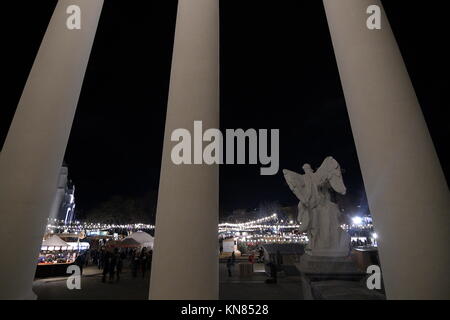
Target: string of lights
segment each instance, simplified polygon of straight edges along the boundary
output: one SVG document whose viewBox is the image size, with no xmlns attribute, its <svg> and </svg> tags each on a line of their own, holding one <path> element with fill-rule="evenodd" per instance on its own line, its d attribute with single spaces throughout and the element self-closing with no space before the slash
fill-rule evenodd
<svg viewBox="0 0 450 320">
<path fill-rule="evenodd" d="M 274 213 L 268 216 L 246 222 L 236 223 L 225 222 L 218 225 L 218 230 L 222 237 L 233 237 L 239 242 L 243 242 L 249 244 L 272 243 L 308 242 L 308 237 L 304 234 L 300 234 L 295 231 L 301 226 L 292 220 L 288 222 L 278 219 L 278 214 Z M 51 219 L 48 223 L 47 228 L 48 232 L 55 233 L 67 232 L 76 234 L 85 233 L 94 233 L 100 231 L 108 232 L 119 230 L 131 231 L 144 230 L 154 230 L 155 226 L 151 224 L 138 223 L 130 224 L 112 224 L 93 222 L 83 222 L 77 221 L 67 224 L 62 220 Z M 342 224 L 341 227 L 345 230 L 371 230 L 373 227 L 371 219 L 354 217 L 351 224 Z"/>
</svg>

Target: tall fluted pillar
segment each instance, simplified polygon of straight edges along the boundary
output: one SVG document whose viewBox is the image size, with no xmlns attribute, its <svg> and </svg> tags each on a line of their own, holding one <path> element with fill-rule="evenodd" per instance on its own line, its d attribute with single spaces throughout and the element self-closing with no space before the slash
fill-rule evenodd
<svg viewBox="0 0 450 320">
<path fill-rule="evenodd" d="M 218 165 L 194 164 L 185 164 L 175 165 L 171 159 L 171 150 L 175 143 L 171 141 L 171 133 L 177 128 L 186 128 L 193 134 L 194 121 L 198 120 L 203 122 L 203 129 L 219 128 L 219 0 L 179 0 L 175 36 L 163 151 L 156 221 L 155 242 L 150 285 L 150 299 L 218 299 L 218 218 L 219 172 Z"/>
<path fill-rule="evenodd" d="M 0 238 L 3 260 L 0 266 L 0 299 L 33 299 L 32 284 L 36 268 L 38 255 L 46 224 L 53 201 L 67 143 L 83 80 L 104 0 L 60 0 L 57 4 L 44 37 L 21 97 L 0 157 Z M 74 5 L 81 9 L 81 29 L 71 29 L 76 22 L 77 9 Z"/>
<path fill-rule="evenodd" d="M 449 274 L 450 258 L 450 200 L 448 187 L 415 93 L 395 39 L 380 0 L 323 0 L 343 88 L 370 209 L 379 238 L 378 243 L 383 277 L 388 299 L 436 299 L 450 298 L 450 278 Z M 381 10 L 381 29 L 370 30 L 365 23 L 370 14 L 366 13 L 369 5 L 377 5 Z"/>
</svg>

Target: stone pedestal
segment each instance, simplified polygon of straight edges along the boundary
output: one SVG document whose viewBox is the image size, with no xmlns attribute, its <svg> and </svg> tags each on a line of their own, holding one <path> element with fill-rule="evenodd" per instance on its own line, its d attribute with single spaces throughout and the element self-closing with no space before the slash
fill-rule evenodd
<svg viewBox="0 0 450 320">
<path fill-rule="evenodd" d="M 300 262 L 295 265 L 301 274 L 301 280 L 304 299 L 308 300 L 312 300 L 316 299 L 313 290 L 315 284 L 326 281 L 336 281 L 336 280 L 351 284 L 357 283 L 363 279 L 366 275 L 366 274 L 358 270 L 353 260 L 349 257 L 322 257 L 312 256 L 305 254 L 301 257 Z"/>
<path fill-rule="evenodd" d="M 351 253 L 352 259 L 355 263 L 358 269 L 362 271 L 366 271 L 369 266 L 372 265 L 380 265 L 379 261 L 378 252 L 377 248 L 371 247 L 358 247 L 353 249 Z"/>
</svg>

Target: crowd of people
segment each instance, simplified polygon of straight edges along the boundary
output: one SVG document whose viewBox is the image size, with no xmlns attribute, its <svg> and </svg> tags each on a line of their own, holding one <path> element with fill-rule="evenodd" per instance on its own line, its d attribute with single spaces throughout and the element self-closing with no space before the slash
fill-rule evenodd
<svg viewBox="0 0 450 320">
<path fill-rule="evenodd" d="M 372 241 L 371 243 L 370 239 L 366 239 L 363 241 L 359 239 L 355 240 L 352 240 L 351 242 L 351 246 L 353 247 L 364 246 L 368 246 L 372 245 Z"/>
<path fill-rule="evenodd" d="M 74 261 L 77 253 L 65 251 L 45 251 L 47 252 L 42 252 L 39 254 L 38 261 L 39 264 L 46 264 L 65 263 L 70 263 Z"/>
<path fill-rule="evenodd" d="M 98 269 L 102 270 L 102 282 L 117 282 L 119 281 L 124 268 L 124 263 L 128 262 L 133 277 L 137 277 L 139 273 L 144 278 L 151 268 L 152 254 L 152 250 L 147 250 L 147 248 L 117 248 L 111 249 L 103 246 L 99 249 L 88 250 L 82 254 L 79 255 L 75 261 L 75 263 L 80 269 L 82 275 L 84 265 L 85 266 L 94 265 L 98 267 Z"/>
<path fill-rule="evenodd" d="M 262 247 L 258 247 L 260 248 L 256 249 L 249 254 L 248 258 L 248 262 L 252 264 L 257 263 L 264 263 L 264 251 Z M 227 268 L 229 278 L 230 277 L 232 276 L 232 272 L 234 268 L 236 260 L 235 252 L 233 251 L 231 255 L 227 260 L 226 266 Z"/>
</svg>

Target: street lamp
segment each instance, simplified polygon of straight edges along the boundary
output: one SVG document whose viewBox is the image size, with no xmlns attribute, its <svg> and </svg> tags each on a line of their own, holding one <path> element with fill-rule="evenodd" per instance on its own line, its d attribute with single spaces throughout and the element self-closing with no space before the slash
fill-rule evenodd
<svg viewBox="0 0 450 320">
<path fill-rule="evenodd" d="M 362 219 L 361 217 L 357 216 L 353 217 L 352 220 L 353 224 L 357 225 L 361 225 L 363 220 Z"/>
</svg>

